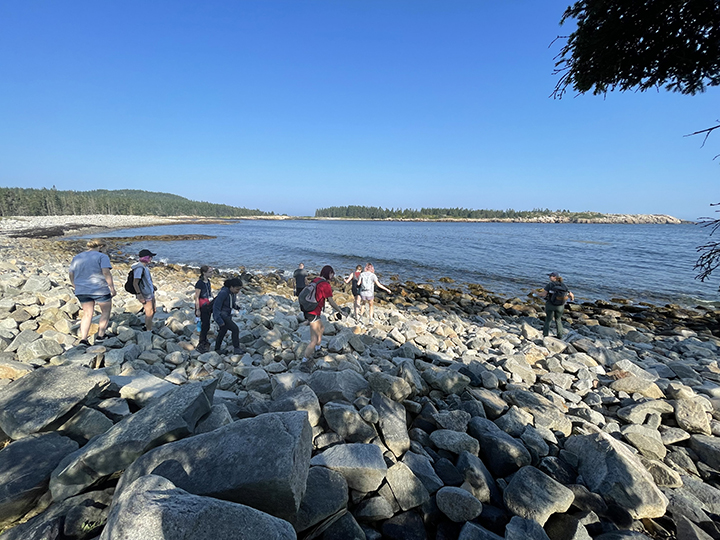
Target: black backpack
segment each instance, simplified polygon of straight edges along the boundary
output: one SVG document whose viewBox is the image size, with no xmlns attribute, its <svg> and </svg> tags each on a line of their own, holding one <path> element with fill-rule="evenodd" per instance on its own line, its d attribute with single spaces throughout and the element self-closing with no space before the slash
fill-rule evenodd
<svg viewBox="0 0 720 540">
<path fill-rule="evenodd" d="M 557 306 L 561 306 L 565 304 L 567 300 L 569 295 L 569 291 L 567 287 L 562 283 L 555 283 L 552 289 L 549 291 L 550 295 L 549 300 L 551 304 Z"/>
<path fill-rule="evenodd" d="M 321 279 L 318 281 L 314 281 L 309 284 L 299 293 L 298 298 L 301 310 L 306 313 L 314 310 L 318 307 L 318 302 L 316 293 L 318 284 L 327 280 Z"/>
<path fill-rule="evenodd" d="M 131 268 L 128 274 L 128 276 L 124 286 L 124 289 L 128 292 L 134 295 L 138 293 L 135 289 L 134 284 L 134 272 L 135 268 Z"/>
</svg>

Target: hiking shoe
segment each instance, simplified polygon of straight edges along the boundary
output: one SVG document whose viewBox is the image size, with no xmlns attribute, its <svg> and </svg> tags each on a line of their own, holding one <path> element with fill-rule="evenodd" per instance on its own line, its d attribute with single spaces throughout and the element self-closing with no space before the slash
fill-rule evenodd
<svg viewBox="0 0 720 540">
<path fill-rule="evenodd" d="M 197 351 L 202 354 L 208 352 L 210 348 L 210 346 L 209 342 L 200 342 L 196 347 L 196 351 Z"/>
<path fill-rule="evenodd" d="M 80 339 L 77 345 L 78 346 L 85 346 L 90 347 L 91 345 L 87 339 L 82 339 L 81 341 Z"/>
<path fill-rule="evenodd" d="M 241 348 L 237 347 L 233 349 L 233 354 L 235 355 L 239 355 L 243 354 L 243 350 Z"/>
</svg>

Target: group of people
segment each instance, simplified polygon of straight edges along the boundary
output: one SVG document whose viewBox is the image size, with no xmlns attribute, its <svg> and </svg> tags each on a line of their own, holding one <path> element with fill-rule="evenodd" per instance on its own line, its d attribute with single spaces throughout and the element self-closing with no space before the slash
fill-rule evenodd
<svg viewBox="0 0 720 540">
<path fill-rule="evenodd" d="M 313 309 L 303 310 L 303 314 L 310 327 L 310 341 L 304 352 L 300 365 L 301 371 L 310 372 L 310 360 L 319 349 L 324 329 L 321 316 L 326 300 L 334 310 L 338 320 L 342 318 L 343 314 L 342 310 L 332 298 L 333 294 L 331 282 L 335 275 L 334 269 L 329 264 L 322 268 L 319 276 L 307 284 L 308 271 L 304 269 L 304 264 L 300 263 L 293 275 L 295 282 L 295 295 L 300 297 L 305 289 L 312 293 L 317 304 Z M 389 289 L 381 284 L 374 272 L 374 268 L 371 263 L 367 263 L 364 270 L 362 266 L 358 265 L 355 270 L 344 279 L 345 283 L 351 283 L 352 293 L 354 297 L 354 318 L 359 321 L 363 313 L 365 304 L 369 305 L 369 319 L 373 320 L 374 292 L 375 286 L 390 293 Z"/>
<path fill-rule="evenodd" d="M 70 263 L 69 280 L 82 309 L 79 345 L 90 346 L 88 339 L 96 304 L 100 312 L 95 342 L 101 342 L 111 336 L 108 329 L 113 297 L 117 295 L 111 271 L 112 265 L 105 251 L 107 243 L 94 238 L 86 243 L 87 250 L 75 256 Z M 222 289 L 214 297 L 210 280 L 214 269 L 205 265 L 200 268 L 199 278 L 195 285 L 195 314 L 200 320 L 200 335 L 197 350 L 202 353 L 210 350 L 211 345 L 207 338 L 210 328 L 211 315 L 218 326 L 214 350 L 221 353 L 224 337 L 230 332 L 234 355 L 240 353 L 239 328 L 232 318 L 232 311 L 239 308 L 237 297 L 243 282 L 237 277 L 225 280 Z M 308 273 L 302 262 L 294 273 L 296 297 L 312 284 L 316 307 L 302 312 L 310 327 L 310 342 L 304 351 L 300 370 L 309 371 L 309 361 L 319 349 L 324 329 L 321 316 L 327 300 L 340 319 L 344 313 L 334 300 L 331 282 L 335 275 L 334 269 L 328 265 L 323 267 L 318 277 L 307 283 Z M 130 288 L 143 307 L 146 330 L 151 331 L 156 311 L 155 288 L 149 266 L 156 254 L 144 248 L 138 255 L 138 261 L 131 266 Z M 360 322 L 367 305 L 370 321 L 373 317 L 375 286 L 389 293 L 389 289 L 380 283 L 372 263 L 367 263 L 364 268 L 360 264 L 343 281 L 351 284 L 354 318 Z M 574 299 L 574 295 L 563 282 L 563 278 L 556 272 L 548 274 L 550 281 L 538 294 L 545 299 L 545 316 L 543 335 L 548 337 L 552 320 L 556 323 L 558 339 L 563 337 L 562 316 L 566 302 Z"/>
<path fill-rule="evenodd" d="M 87 250 L 75 256 L 69 265 L 69 280 L 82 310 L 78 345 L 90 346 L 89 336 L 96 305 L 100 311 L 97 333 L 94 338 L 95 344 L 113 336 L 108 332 L 108 328 L 112 307 L 112 299 L 117 293 L 111 271 L 112 267 L 109 257 L 105 252 L 107 245 L 103 240 L 93 239 L 86 243 Z M 211 314 L 218 325 L 218 330 L 215 342 L 215 351 L 221 351 L 224 336 L 230 331 L 234 353 L 239 353 L 239 328 L 232 318 L 232 309 L 238 309 L 237 297 L 243 282 L 238 278 L 231 278 L 225 281 L 222 289 L 214 297 L 210 280 L 214 270 L 208 266 L 201 266 L 199 279 L 195 285 L 195 315 L 201 319 L 201 328 L 199 344 L 197 348 L 200 352 L 206 352 L 211 348 L 207 338 L 210 327 Z M 142 249 L 138 254 L 138 261 L 131 266 L 127 288 L 129 292 L 133 292 L 140 303 L 145 317 L 145 329 L 151 332 L 156 311 L 155 293 L 158 288 L 154 285 L 149 266 L 156 254 L 147 249 Z"/>
<path fill-rule="evenodd" d="M 217 296 L 213 296 L 212 287 L 210 280 L 213 274 L 213 269 L 206 265 L 200 267 L 200 276 L 195 285 L 194 297 L 195 301 L 195 315 L 200 318 L 201 326 L 199 340 L 196 350 L 201 353 L 209 352 L 211 345 L 207 338 L 210 328 L 211 314 L 218 327 L 214 349 L 218 353 L 222 352 L 222 343 L 229 330 L 230 334 L 233 347 L 233 354 L 241 353 L 239 341 L 239 328 L 232 318 L 232 312 L 240 307 L 237 300 L 237 296 L 242 286 L 242 281 L 236 277 L 225 280 L 222 287 Z"/>
</svg>

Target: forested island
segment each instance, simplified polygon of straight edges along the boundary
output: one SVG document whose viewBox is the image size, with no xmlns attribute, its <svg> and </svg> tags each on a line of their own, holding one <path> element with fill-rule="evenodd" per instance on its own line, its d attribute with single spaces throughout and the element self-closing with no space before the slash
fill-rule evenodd
<svg viewBox="0 0 720 540">
<path fill-rule="evenodd" d="M 462 208 L 442 208 L 400 209 L 350 205 L 316 209 L 315 218 L 388 220 L 469 221 L 520 222 L 571 223 L 661 223 L 680 224 L 681 220 L 672 216 L 661 214 L 605 214 L 597 212 L 572 212 L 567 210 L 534 209 L 529 211 L 503 210 L 477 210 Z"/>
<path fill-rule="evenodd" d="M 139 190 L 115 190 L 65 191 L 53 189 L 11 188 L 0 188 L 0 216 L 45 216 L 102 214 L 125 215 L 186 216 L 221 217 L 274 216 L 273 212 L 191 200 L 177 195 Z"/>
</svg>

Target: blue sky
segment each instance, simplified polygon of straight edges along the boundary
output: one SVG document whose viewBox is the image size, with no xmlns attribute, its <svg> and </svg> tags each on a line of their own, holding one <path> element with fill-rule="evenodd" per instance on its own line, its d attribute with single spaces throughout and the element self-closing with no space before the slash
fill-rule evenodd
<svg viewBox="0 0 720 540">
<path fill-rule="evenodd" d="M 165 1 L 0 1 L 0 185 L 81 190 L 126 188 L 169 192 L 195 199 L 297 215 L 312 215 L 318 207 L 355 204 L 398 208 L 451 207 L 528 210 L 536 207 L 617 213 L 665 213 L 691 220 L 714 213 L 708 204 L 718 201 L 720 135 L 713 135 L 703 149 L 701 138 L 682 136 L 715 124 L 719 116 L 717 87 L 697 97 L 660 92 L 550 97 L 557 79 L 552 73 L 560 43 L 549 46 L 556 36 L 570 32 L 557 24 L 570 1 L 486 0 L 429 1 L 321 0 Z"/>
</svg>

